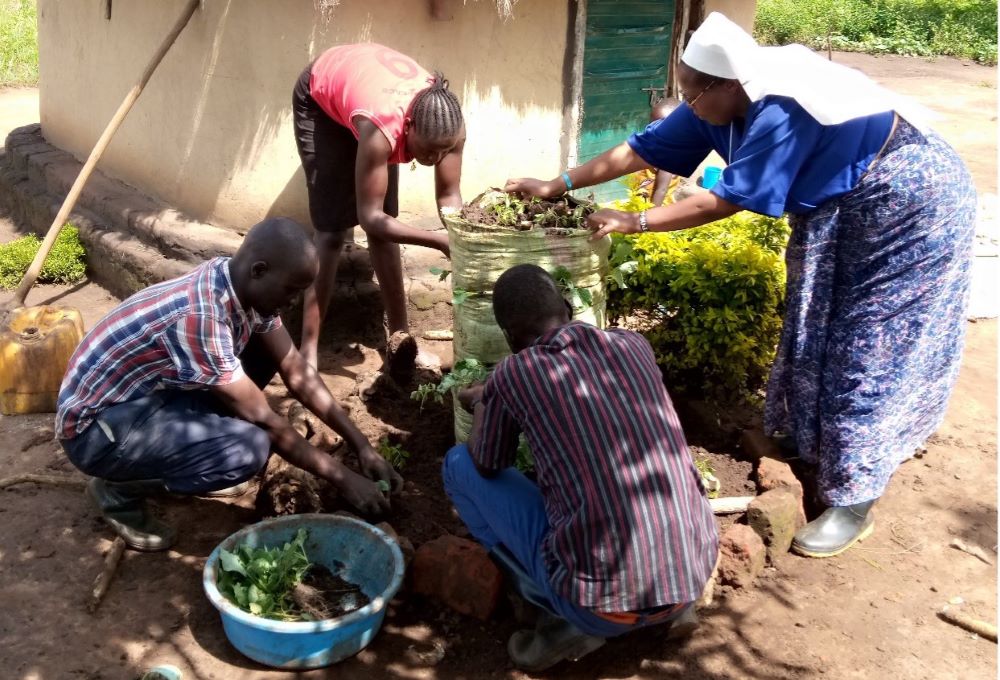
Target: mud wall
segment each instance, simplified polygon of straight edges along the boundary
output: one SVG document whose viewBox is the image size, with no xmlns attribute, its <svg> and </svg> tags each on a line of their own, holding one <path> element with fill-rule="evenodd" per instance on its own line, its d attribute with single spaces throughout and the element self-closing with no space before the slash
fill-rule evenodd
<svg viewBox="0 0 1000 680">
<path fill-rule="evenodd" d="M 265 216 L 282 214 L 308 222 L 304 183 L 293 138 L 290 107 L 292 86 L 303 68 L 324 49 L 335 44 L 369 41 L 384 43 L 414 57 L 427 68 L 442 70 L 462 99 L 468 131 L 462 187 L 466 197 L 511 175 L 553 176 L 564 166 L 567 145 L 561 139 L 566 87 L 564 82 L 569 4 L 563 1 L 519 0 L 513 18 L 503 21 L 491 0 L 383 0 L 377 4 L 361 0 L 205 0 L 159 68 L 100 163 L 102 170 L 180 209 L 193 218 L 240 230 Z M 185 0 L 114 0 L 109 21 L 104 0 L 39 0 L 40 96 L 42 130 L 49 141 L 83 159 L 183 7 Z M 404 219 L 436 223 L 432 169 L 401 167 L 401 205 Z"/>
</svg>

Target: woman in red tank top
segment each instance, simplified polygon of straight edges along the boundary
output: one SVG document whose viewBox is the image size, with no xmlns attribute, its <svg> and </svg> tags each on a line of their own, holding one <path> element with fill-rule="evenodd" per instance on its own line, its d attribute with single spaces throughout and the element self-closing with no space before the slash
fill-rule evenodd
<svg viewBox="0 0 1000 680">
<path fill-rule="evenodd" d="M 401 243 L 435 248 L 449 255 L 447 233 L 414 228 L 398 220 L 398 164 L 413 161 L 435 168 L 435 188 L 438 207 L 461 207 L 460 178 L 466 132 L 459 102 L 440 73 L 432 74 L 405 55 L 378 44 L 341 45 L 327 50 L 301 74 L 293 93 L 294 124 L 297 144 L 306 177 L 311 214 L 322 265 L 315 282 L 305 295 L 301 351 L 311 365 L 317 366 L 318 336 L 335 284 L 337 264 L 344 245 L 346 231 L 359 224 L 367 233 L 370 256 L 380 287 L 390 335 L 399 331 L 409 333 L 399 247 Z M 387 359 L 388 373 L 401 381 L 413 368 L 417 352 L 415 340 L 409 336 L 392 344 L 395 350 Z"/>
</svg>

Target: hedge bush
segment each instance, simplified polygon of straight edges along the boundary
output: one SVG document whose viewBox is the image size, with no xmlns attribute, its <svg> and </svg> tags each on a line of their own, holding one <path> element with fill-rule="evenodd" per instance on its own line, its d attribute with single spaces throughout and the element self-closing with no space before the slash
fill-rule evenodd
<svg viewBox="0 0 1000 680">
<path fill-rule="evenodd" d="M 817 49 L 826 47 L 828 34 L 833 49 L 919 56 L 946 55 L 973 59 L 982 63 L 993 64 L 997 63 L 997 4 L 995 0 L 809 0 L 759 0 L 755 20 L 755 35 L 760 43 L 776 45 L 801 43 Z"/>
<path fill-rule="evenodd" d="M 38 278 L 38 283 L 73 283 L 83 278 L 86 271 L 85 249 L 80 241 L 77 228 L 68 224 L 61 231 L 44 263 Z M 18 285 L 29 267 L 41 244 L 41 240 L 33 235 L 28 235 L 0 246 L 0 289 L 12 289 Z"/>
<path fill-rule="evenodd" d="M 730 401 L 736 398 L 749 398 L 764 384 L 774 357 L 782 323 L 785 269 L 782 252 L 789 233 L 788 221 L 744 213 L 702 227 L 676 232 L 613 237 L 611 261 L 613 278 L 608 288 L 608 317 L 618 325 L 640 331 L 650 341 L 668 387 L 674 392 Z"/>
</svg>

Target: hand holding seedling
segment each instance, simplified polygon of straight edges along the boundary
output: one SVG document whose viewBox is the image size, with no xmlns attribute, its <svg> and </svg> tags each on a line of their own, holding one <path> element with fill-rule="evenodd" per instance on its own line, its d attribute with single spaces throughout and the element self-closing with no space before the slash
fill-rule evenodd
<svg viewBox="0 0 1000 680">
<path fill-rule="evenodd" d="M 586 224 L 589 229 L 594 232 L 590 240 L 598 240 L 613 232 L 624 234 L 631 234 L 640 232 L 639 217 L 638 213 L 625 212 L 606 208 L 597 211 L 587 217 Z"/>
<path fill-rule="evenodd" d="M 344 500 L 362 513 L 370 515 L 381 515 L 390 509 L 389 499 L 372 480 L 346 469 L 343 478 L 339 480 L 337 485 L 339 493 Z M 361 469 L 365 468 L 364 462 Z"/>
<path fill-rule="evenodd" d="M 504 191 L 511 193 L 517 193 L 528 196 L 533 196 L 541 198 L 549 198 L 563 194 L 566 188 L 561 179 L 557 181 L 545 181 L 534 178 L 517 178 L 507 180 L 504 186 Z"/>
<path fill-rule="evenodd" d="M 460 390 L 457 395 L 461 406 L 471 413 L 476 403 L 482 399 L 485 382 L 478 382 Z"/>
<path fill-rule="evenodd" d="M 358 452 L 358 458 L 361 470 L 365 476 L 377 482 L 384 482 L 389 485 L 389 490 L 394 493 L 400 491 L 403 486 L 403 479 L 387 460 L 372 447 L 368 447 Z"/>
</svg>

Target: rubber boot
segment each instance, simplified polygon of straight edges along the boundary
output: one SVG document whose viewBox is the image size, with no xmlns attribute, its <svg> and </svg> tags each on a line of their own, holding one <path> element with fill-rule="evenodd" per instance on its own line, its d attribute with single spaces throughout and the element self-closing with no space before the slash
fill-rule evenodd
<svg viewBox="0 0 1000 680">
<path fill-rule="evenodd" d="M 792 545 L 792 551 L 801 555 L 818 558 L 832 557 L 843 552 L 856 542 L 867 538 L 874 530 L 874 517 L 870 509 L 876 500 L 872 500 L 850 506 L 830 507 L 817 518 L 803 527 L 795 534 Z"/>
<path fill-rule="evenodd" d="M 576 661 L 604 645 L 605 638 L 589 635 L 580 630 L 568 621 L 552 615 L 547 612 L 543 612 L 534 630 L 523 630 L 515 632 L 509 640 L 507 648 L 510 658 L 519 669 L 531 672 L 538 672 L 548 669 L 564 660 Z"/>
<path fill-rule="evenodd" d="M 123 482 L 115 482 L 93 477 L 88 483 L 87 492 L 100 511 L 104 519 L 125 542 L 127 546 L 136 550 L 151 552 L 167 550 L 173 543 L 175 533 L 172 527 L 158 520 L 149 512 L 145 499 L 148 496 L 166 491 L 162 480 L 139 480 Z"/>
</svg>

